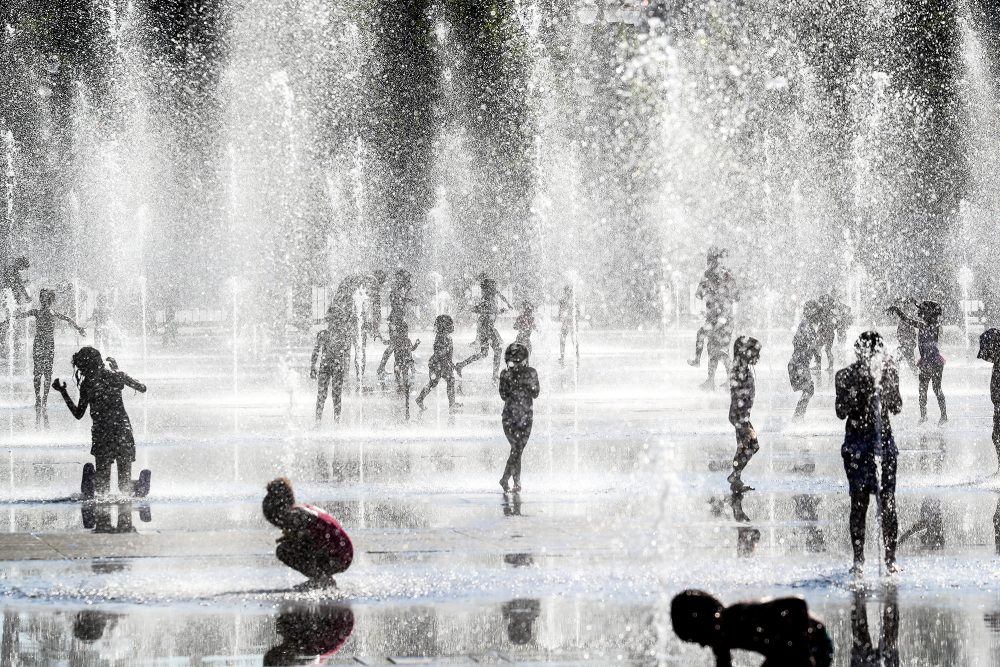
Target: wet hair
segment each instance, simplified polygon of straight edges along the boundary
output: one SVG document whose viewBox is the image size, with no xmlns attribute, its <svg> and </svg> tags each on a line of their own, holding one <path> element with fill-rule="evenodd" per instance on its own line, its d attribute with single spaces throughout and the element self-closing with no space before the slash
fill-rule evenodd
<svg viewBox="0 0 1000 667">
<path fill-rule="evenodd" d="M 55 291 L 47 288 L 42 288 L 39 293 L 39 300 L 40 304 L 43 308 L 51 305 L 54 303 L 56 295 Z"/>
<path fill-rule="evenodd" d="M 807 300 L 803 307 L 803 318 L 810 322 L 814 322 L 819 318 L 821 309 L 817 300 Z"/>
<path fill-rule="evenodd" d="M 18 256 L 13 260 L 12 267 L 13 269 L 18 271 L 23 270 L 30 268 L 30 262 L 26 256 Z"/>
<path fill-rule="evenodd" d="M 455 328 L 453 319 L 448 315 L 438 315 L 435 319 L 434 329 L 437 334 L 452 334 Z"/>
<path fill-rule="evenodd" d="M 504 357 L 505 363 L 527 363 L 529 356 L 529 352 L 526 346 L 520 343 L 515 342 L 508 346 L 505 352 Z"/>
<path fill-rule="evenodd" d="M 918 314 L 930 324 L 935 324 L 941 317 L 942 313 L 942 309 L 941 305 L 934 301 L 924 300 L 917 305 Z"/>
<path fill-rule="evenodd" d="M 279 477 L 268 483 L 265 497 L 262 503 L 262 510 L 266 520 L 277 527 L 283 526 L 287 512 L 295 503 L 295 498 L 291 483 L 286 477 Z"/>
<path fill-rule="evenodd" d="M 856 354 L 859 359 L 868 359 L 884 350 L 884 343 L 880 334 L 875 331 L 866 331 L 860 334 L 854 346 Z"/>
<path fill-rule="evenodd" d="M 89 346 L 85 346 L 72 355 L 72 366 L 76 368 L 76 378 L 78 386 L 80 382 L 80 376 L 86 377 L 94 374 L 104 366 L 104 362 L 101 354 L 96 348 Z"/>
<path fill-rule="evenodd" d="M 980 347 L 977 358 L 993 363 L 1000 361 L 1000 331 L 996 328 L 990 328 L 983 332 L 980 337 Z"/>
<path fill-rule="evenodd" d="M 681 640 L 688 642 L 695 642 L 705 646 L 713 646 L 721 641 L 721 615 L 724 609 L 720 601 L 704 591 L 688 589 L 675 596 L 671 603 L 671 618 L 674 631 Z"/>
<path fill-rule="evenodd" d="M 761 344 L 757 339 L 747 336 L 738 336 L 734 343 L 733 350 L 733 356 L 734 362 L 747 365 L 755 363 L 759 359 L 761 348 Z"/>
</svg>

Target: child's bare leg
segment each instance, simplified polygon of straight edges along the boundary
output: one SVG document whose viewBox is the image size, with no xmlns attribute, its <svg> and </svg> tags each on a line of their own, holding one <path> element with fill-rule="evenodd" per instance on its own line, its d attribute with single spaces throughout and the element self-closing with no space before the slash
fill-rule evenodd
<svg viewBox="0 0 1000 667">
<path fill-rule="evenodd" d="M 328 372 L 324 370 L 321 370 L 318 376 L 318 386 L 315 416 L 317 423 L 321 420 L 327 393 L 329 388 L 330 380 L 330 376 Z"/>
<path fill-rule="evenodd" d="M 33 377 L 33 384 L 34 388 L 35 398 L 36 407 L 41 405 L 41 399 L 40 395 L 41 389 L 42 374 L 36 373 Z"/>
<path fill-rule="evenodd" d="M 43 393 L 42 400 L 42 404 L 46 406 L 50 386 L 51 384 L 51 372 L 43 375 L 42 389 Z"/>
<path fill-rule="evenodd" d="M 102 457 L 95 457 L 95 491 L 99 494 L 105 494 L 109 492 L 110 488 L 111 466 L 115 459 Z"/>
<path fill-rule="evenodd" d="M 116 462 L 119 493 L 123 495 L 133 495 L 134 491 L 134 483 L 131 474 L 132 462 L 123 457 L 119 457 Z"/>
</svg>

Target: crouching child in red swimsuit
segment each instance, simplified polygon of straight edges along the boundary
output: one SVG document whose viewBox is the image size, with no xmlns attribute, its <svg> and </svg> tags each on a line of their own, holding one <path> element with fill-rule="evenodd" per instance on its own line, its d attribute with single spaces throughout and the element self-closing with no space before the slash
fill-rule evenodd
<svg viewBox="0 0 1000 667">
<path fill-rule="evenodd" d="M 353 545 L 345 530 L 337 520 L 328 513 L 316 506 L 296 503 L 290 481 L 286 478 L 277 478 L 269 483 L 262 507 L 264 516 L 270 523 L 282 530 L 282 535 L 277 541 L 276 556 L 281 562 L 309 578 L 310 584 L 318 586 L 335 584 L 333 576 L 348 569 L 353 559 Z"/>
</svg>

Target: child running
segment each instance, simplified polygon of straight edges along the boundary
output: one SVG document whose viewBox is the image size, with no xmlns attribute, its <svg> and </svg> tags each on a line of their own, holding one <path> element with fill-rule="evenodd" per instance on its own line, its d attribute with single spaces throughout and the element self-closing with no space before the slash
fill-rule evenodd
<svg viewBox="0 0 1000 667">
<path fill-rule="evenodd" d="M 942 387 L 943 372 L 945 360 L 939 349 L 939 339 L 942 327 L 941 323 L 942 307 L 934 301 L 924 301 L 917 304 L 917 317 L 907 316 L 898 306 L 891 306 L 887 311 L 895 314 L 903 321 L 917 329 L 917 336 L 919 353 L 918 368 L 918 397 L 921 425 L 927 421 L 927 386 L 931 383 L 938 402 L 940 415 L 939 426 L 948 423 L 946 401 Z"/>
<path fill-rule="evenodd" d="M 446 388 L 450 411 L 454 412 L 459 405 L 455 400 L 453 345 L 452 335 L 454 331 L 454 321 L 449 315 L 438 315 L 435 320 L 435 339 L 433 345 L 433 353 L 428 361 L 429 377 L 428 384 L 421 391 L 415 401 L 420 410 L 425 410 L 424 399 L 442 378 L 446 383 Z"/>
<path fill-rule="evenodd" d="M 812 300 L 806 302 L 803 309 L 803 316 L 793 340 L 793 353 L 787 367 L 790 383 L 793 390 L 802 392 L 794 414 L 794 419 L 801 419 L 805 415 L 808 404 L 814 393 L 815 387 L 810 370 L 810 364 L 817 349 L 817 338 L 815 324 L 819 310 L 819 304 Z"/>
<path fill-rule="evenodd" d="M 397 391 L 405 397 L 405 418 L 410 419 L 410 395 L 415 372 L 415 364 L 412 352 L 421 344 L 419 338 L 414 342 L 410 341 L 407 322 L 401 321 L 397 324 L 393 342 L 394 371 L 397 387 Z"/>
<path fill-rule="evenodd" d="M 525 346 L 530 355 L 532 351 L 532 347 L 530 338 L 533 331 L 537 330 L 534 314 L 534 305 L 527 301 L 521 303 L 521 311 L 516 318 L 514 322 L 514 328 L 517 333 L 515 342 Z"/>
<path fill-rule="evenodd" d="M 292 485 L 286 477 L 273 479 L 267 486 L 267 493 L 261 506 L 266 520 L 283 531 L 277 541 L 276 556 L 282 563 L 306 576 L 310 587 L 335 585 L 334 576 L 344 571 L 350 566 L 354 555 L 352 542 L 341 524 L 327 512 L 313 505 L 296 504 Z"/>
<path fill-rule="evenodd" d="M 476 343 L 480 346 L 480 351 L 455 365 L 456 373 L 461 377 L 463 368 L 471 363 L 488 357 L 491 347 L 494 353 L 493 376 L 493 382 L 497 381 L 500 371 L 500 359 L 502 340 L 496 326 L 496 320 L 501 311 L 499 305 L 499 300 L 503 301 L 507 308 L 513 308 L 500 292 L 494 280 L 484 275 L 480 276 L 481 300 L 472 310 L 478 315 Z"/>
<path fill-rule="evenodd" d="M 72 415 L 78 420 L 82 419 L 89 406 L 92 419 L 92 452 L 96 465 L 89 463 L 85 465 L 82 492 L 84 497 L 108 493 L 110 488 L 111 465 L 116 463 L 119 494 L 143 497 L 148 494 L 150 483 L 150 470 L 142 470 L 137 482 L 131 479 L 131 467 L 135 459 L 135 444 L 132 427 L 122 399 L 122 391 L 126 386 L 145 394 L 146 386 L 119 370 L 114 358 L 107 358 L 110 369 L 105 367 L 101 354 L 97 349 L 88 346 L 80 349 L 72 358 L 79 386 L 79 401 L 76 405 L 68 393 L 66 383 L 56 378 L 51 386 L 61 394 Z"/>
<path fill-rule="evenodd" d="M 754 454 L 759 450 L 757 435 L 750 420 L 750 414 L 755 398 L 755 379 L 752 367 L 760 358 L 761 344 L 755 338 L 740 335 L 734 343 L 733 352 L 733 360 L 730 377 L 731 404 L 729 414 L 729 421 L 735 427 L 737 447 L 733 462 L 733 470 L 727 479 L 733 492 L 737 493 L 754 490 L 742 482 L 741 474 Z"/>
<path fill-rule="evenodd" d="M 56 296 L 53 290 L 43 288 L 39 294 L 39 308 L 15 313 L 16 318 L 35 317 L 35 334 L 33 346 L 33 357 L 34 369 L 33 378 L 36 412 L 41 410 L 47 403 L 49 384 L 51 380 L 54 357 L 54 337 L 55 323 L 57 319 L 67 322 L 77 330 L 81 336 L 86 336 L 86 331 L 67 316 L 54 310 L 53 305 Z"/>
<path fill-rule="evenodd" d="M 502 414 L 502 425 L 510 446 L 510 453 L 502 476 L 499 483 L 505 493 L 509 491 L 508 481 L 513 477 L 513 492 L 521 491 L 521 456 L 530 436 L 533 420 L 533 400 L 537 398 L 540 392 L 539 382 L 536 370 L 528 365 L 529 355 L 527 348 L 521 344 L 513 343 L 507 349 L 504 356 L 507 367 L 500 375 L 499 391 L 501 399 L 505 402 Z"/>
</svg>

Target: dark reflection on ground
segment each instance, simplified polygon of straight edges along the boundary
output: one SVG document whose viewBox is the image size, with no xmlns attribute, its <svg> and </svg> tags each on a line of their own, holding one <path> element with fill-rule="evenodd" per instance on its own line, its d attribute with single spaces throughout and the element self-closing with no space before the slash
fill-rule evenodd
<svg viewBox="0 0 1000 667">
<path fill-rule="evenodd" d="M 281 641 L 273 646 L 264 654 L 263 661 L 264 666 L 293 665 L 303 664 L 304 659 L 314 659 L 316 663 L 321 664 L 339 651 L 347 641 L 354 630 L 355 618 L 351 609 L 345 606 L 311 607 L 304 607 L 283 608 L 275 619 L 275 629 Z"/>
<path fill-rule="evenodd" d="M 83 502 L 81 506 L 81 515 L 83 527 L 96 533 L 137 533 L 133 523 L 133 511 L 138 514 L 140 521 L 147 523 L 152 520 L 151 509 L 147 503 L 134 507 L 132 502 L 106 503 Z M 112 509 L 116 515 L 115 521 L 112 518 Z"/>
</svg>

